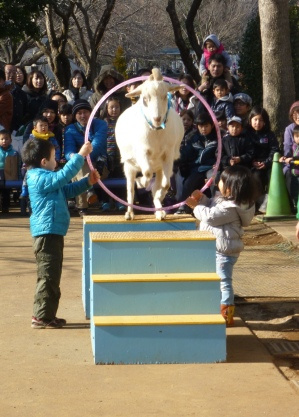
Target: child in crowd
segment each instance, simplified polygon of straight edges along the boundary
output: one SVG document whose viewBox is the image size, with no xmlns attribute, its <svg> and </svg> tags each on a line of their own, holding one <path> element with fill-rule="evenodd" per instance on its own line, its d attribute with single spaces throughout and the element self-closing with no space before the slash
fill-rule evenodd
<svg viewBox="0 0 299 417">
<path fill-rule="evenodd" d="M 190 109 L 194 112 L 197 102 L 197 100 L 193 93 L 188 90 L 184 85 L 179 90 L 174 93 L 171 100 L 172 106 L 179 115 L 183 110 Z M 182 73 L 178 79 L 183 84 L 185 84 L 191 88 L 196 89 L 195 84 L 191 75 Z"/>
<path fill-rule="evenodd" d="M 195 216 L 200 222 L 199 230 L 212 232 L 216 238 L 216 271 L 221 279 L 221 303 L 220 310 L 228 326 L 234 325 L 234 295 L 232 281 L 233 268 L 244 246 L 241 238 L 243 234 L 243 227 L 249 226 L 255 212 L 255 181 L 249 169 L 239 165 L 227 167 L 222 173 L 218 184 L 220 195 L 210 199 L 208 198 L 198 190 L 194 191 L 191 196 L 186 201 L 187 205 L 192 208 Z"/>
<path fill-rule="evenodd" d="M 10 132 L 8 130 L 2 129 L 0 132 L 0 183 L 5 184 L 5 180 L 18 180 L 19 162 L 19 156 L 17 152 L 13 149 L 12 144 L 12 140 Z M 0 192 L 2 195 L 2 213 L 8 213 L 10 204 L 10 194 L 11 190 L 4 188 L 0 188 Z"/>
<path fill-rule="evenodd" d="M 299 125 L 299 101 L 295 101 L 291 106 L 289 112 L 289 118 L 291 122 L 286 128 L 284 134 L 284 140 L 283 144 L 284 150 L 284 156 L 289 159 L 293 154 L 294 136 L 293 132 L 295 127 Z M 296 183 L 291 172 L 291 168 L 289 164 L 285 164 L 283 171 L 285 175 L 286 179 L 286 183 L 292 206 L 294 203 L 294 197 L 296 197 L 296 192 L 294 188 Z M 292 207 L 292 211 L 296 212 L 296 206 Z"/>
<path fill-rule="evenodd" d="M 213 93 L 214 97 L 212 102 L 211 107 L 214 113 L 222 111 L 224 113 L 227 120 L 233 117 L 235 113 L 233 103 L 233 97 L 229 90 L 227 83 L 224 79 L 217 79 L 213 85 Z"/>
<path fill-rule="evenodd" d="M 266 110 L 259 106 L 255 106 L 251 111 L 249 117 L 249 123 L 247 131 L 250 135 L 252 142 L 253 142 L 254 152 L 252 164 L 252 170 L 253 174 L 256 178 L 257 182 L 261 187 L 260 191 L 260 195 L 257 201 L 257 210 L 264 212 L 266 211 L 266 206 L 268 187 L 270 180 L 273 159 L 274 153 L 279 152 L 279 145 L 275 135 L 271 130 L 269 115 Z"/>
<path fill-rule="evenodd" d="M 241 118 L 243 127 L 246 127 L 248 123 L 248 118 L 252 105 L 252 100 L 250 96 L 244 93 L 238 93 L 233 96 L 233 103 L 234 107 L 235 115 Z"/>
<path fill-rule="evenodd" d="M 184 201 L 196 188 L 200 188 L 204 186 L 206 180 L 209 176 L 209 172 L 211 172 L 212 168 L 216 161 L 217 136 L 214 124 L 210 115 L 206 113 L 201 113 L 195 121 L 198 129 L 198 134 L 193 136 L 191 140 L 188 143 L 186 147 L 181 150 L 181 163 L 186 164 L 187 168 L 186 174 L 183 183 L 182 192 L 178 197 L 178 201 Z M 177 215 L 189 213 L 190 209 L 186 205 L 182 205 L 175 214 Z"/>
<path fill-rule="evenodd" d="M 109 175 L 108 178 L 124 178 L 123 165 L 122 167 L 120 152 L 116 142 L 115 135 L 115 128 L 117 120 L 121 112 L 121 104 L 119 98 L 111 96 L 107 99 L 106 103 L 103 116 L 108 125 L 107 142 L 107 158 Z M 103 212 L 111 210 L 113 205 L 113 200 L 109 199 L 109 195 L 103 193 L 103 199 L 102 210 Z M 113 189 L 115 194 L 119 198 L 124 200 L 126 196 L 123 188 L 121 187 Z M 127 208 L 124 205 L 117 201 L 115 201 L 115 208 L 119 211 L 123 211 Z"/>
<path fill-rule="evenodd" d="M 64 154 L 64 138 L 65 128 L 73 122 L 72 109 L 72 105 L 66 103 L 59 106 L 59 124 L 61 128 L 62 133 L 61 152 L 61 157 L 60 161 L 59 166 L 63 166 L 66 162 L 66 160 Z"/>
<path fill-rule="evenodd" d="M 216 35 L 212 34 L 204 38 L 203 47 L 203 53 L 200 61 L 199 72 L 202 78 L 202 85 L 208 81 L 207 77 L 208 71 L 209 59 L 215 54 L 222 54 L 225 60 L 224 78 L 229 84 L 229 86 L 232 85 L 232 80 L 230 70 L 232 63 L 231 59 L 228 53 L 224 49 L 224 47 Z"/>
<path fill-rule="evenodd" d="M 55 149 L 50 140 L 33 139 L 26 142 L 22 152 L 22 158 L 28 168 L 27 178 L 32 212 L 30 219 L 30 228 L 34 241 L 33 246 L 37 264 L 37 282 L 35 294 L 31 327 L 35 329 L 50 328 L 61 328 L 66 324 L 66 320 L 56 318 L 60 296 L 60 282 L 62 269 L 64 238 L 69 226 L 70 217 L 67 205 L 67 200 L 87 190 L 99 179 L 98 171 L 93 171 L 86 177 L 77 182 L 69 183 L 83 165 L 84 159 L 93 150 L 90 142 L 85 143 L 81 148 L 61 170 L 56 171 Z"/>
<path fill-rule="evenodd" d="M 224 169 L 229 166 L 237 165 L 237 164 L 246 166 L 250 168 L 252 163 L 254 152 L 253 144 L 251 138 L 243 131 L 241 118 L 234 116 L 228 122 L 228 134 L 223 137 L 222 145 L 221 168 Z"/>
<path fill-rule="evenodd" d="M 33 121 L 33 129 L 31 134 L 28 139 L 34 139 L 32 138 L 38 139 L 49 140 L 53 145 L 55 149 L 55 159 L 58 165 L 59 160 L 60 162 L 61 153 L 59 145 L 55 137 L 53 132 L 49 131 L 49 123 L 47 118 L 43 116 L 38 116 L 40 117 L 36 117 Z"/>
<path fill-rule="evenodd" d="M 197 129 L 195 128 L 194 121 L 194 113 L 190 110 L 185 109 L 181 111 L 180 116 L 182 120 L 184 127 L 184 136 L 181 143 L 180 148 L 180 152 L 181 156 L 184 152 L 184 149 L 192 139 L 196 135 L 198 135 Z M 184 162 L 179 159 L 174 163 L 174 177 L 173 177 L 175 184 L 176 199 L 178 200 L 182 192 L 184 177 L 189 175 L 189 166 L 188 162 Z"/>
<path fill-rule="evenodd" d="M 216 111 L 215 114 L 216 119 L 217 119 L 221 134 L 222 138 L 227 132 L 227 119 L 225 113 L 222 111 Z"/>
<path fill-rule="evenodd" d="M 44 116 L 38 116 L 33 121 L 33 129 L 29 137 L 29 140 L 34 139 L 40 139 L 50 141 L 53 145 L 55 149 L 55 154 L 56 166 L 57 168 L 61 156 L 60 147 L 53 133 L 49 129 L 49 124 L 48 119 Z M 22 190 L 20 197 L 21 214 L 26 215 L 28 204 L 28 194 L 26 165 L 24 164 L 22 168 L 23 179 Z"/>
<path fill-rule="evenodd" d="M 280 158 L 280 162 L 285 163 L 287 168 L 286 175 L 286 182 L 288 186 L 289 192 L 291 199 L 292 207 L 292 211 L 296 214 L 296 209 L 298 202 L 299 178 L 299 125 L 295 125 L 293 132 L 293 139 L 294 143 L 292 145 L 291 149 L 288 154 Z"/>
</svg>

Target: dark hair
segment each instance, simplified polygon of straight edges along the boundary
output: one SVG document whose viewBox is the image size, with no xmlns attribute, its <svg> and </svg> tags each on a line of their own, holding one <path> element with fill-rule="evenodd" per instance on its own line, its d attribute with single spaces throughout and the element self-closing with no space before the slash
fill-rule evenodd
<svg viewBox="0 0 299 417">
<path fill-rule="evenodd" d="M 11 132 L 9 130 L 5 129 L 1 129 L 0 131 L 0 135 L 5 134 L 9 135 L 10 139 L 11 137 Z"/>
<path fill-rule="evenodd" d="M 225 79 L 216 79 L 213 84 L 213 91 L 216 87 L 225 88 L 226 90 L 230 90 L 229 89 L 228 85 Z"/>
<path fill-rule="evenodd" d="M 260 115 L 262 118 L 265 124 L 265 125 L 262 130 L 269 131 L 271 130 L 271 127 L 269 115 L 268 113 L 263 107 L 259 106 L 254 106 L 250 112 L 248 119 L 248 123 L 250 128 L 251 126 L 251 121 L 253 117 Z"/>
<path fill-rule="evenodd" d="M 84 72 L 78 69 L 77 69 L 75 70 L 74 70 L 71 76 L 70 82 L 69 86 L 73 88 L 73 86 L 72 81 L 75 76 L 79 74 L 80 74 L 83 80 L 83 82 L 82 86 L 87 87 L 87 80 L 85 75 Z"/>
<path fill-rule="evenodd" d="M 294 133 L 299 133 L 299 125 L 295 125 L 295 126 L 292 133 L 294 136 Z"/>
<path fill-rule="evenodd" d="M 0 69 L 0 79 L 6 80 L 6 78 L 4 70 Z"/>
<path fill-rule="evenodd" d="M 21 70 L 22 74 L 23 72 L 24 79 L 22 84 L 18 84 L 21 85 L 22 86 L 26 84 L 27 78 L 27 74 L 26 69 L 22 66 L 16 66 L 16 70 L 19 70 L 17 69 Z M 17 84 L 19 83 L 15 83 Z"/>
<path fill-rule="evenodd" d="M 35 127 L 39 121 L 40 122 L 47 123 L 49 125 L 48 119 L 45 117 L 41 115 L 38 115 L 33 121 L 33 126 Z"/>
<path fill-rule="evenodd" d="M 191 88 L 195 89 L 196 87 L 195 83 L 191 75 L 186 73 L 181 73 L 178 78 L 179 81 L 183 81 L 181 80 L 185 79 L 189 82 L 185 84 L 189 85 Z M 188 90 L 188 98 L 190 98 L 193 94 L 192 92 Z M 174 95 L 177 97 L 180 97 L 180 95 L 179 91 L 176 91 Z"/>
<path fill-rule="evenodd" d="M 28 169 L 35 168 L 40 168 L 41 162 L 43 158 L 50 160 L 52 150 L 55 148 L 51 141 L 47 140 L 39 139 L 34 138 L 27 141 L 25 143 L 22 150 L 22 159 L 28 168 Z"/>
<path fill-rule="evenodd" d="M 47 81 L 45 77 L 45 76 L 42 71 L 38 70 L 34 70 L 30 72 L 27 77 L 26 84 L 29 89 L 32 90 L 34 89 L 32 82 L 32 79 L 35 74 L 39 75 L 40 76 L 44 79 L 44 84 L 40 90 L 41 95 L 42 94 L 45 94 L 47 91 Z"/>
<path fill-rule="evenodd" d="M 183 109 L 180 113 L 180 117 L 184 117 L 182 116 L 187 115 L 192 119 L 193 122 L 194 120 L 194 112 L 193 114 L 192 110 L 188 109 Z"/>
<path fill-rule="evenodd" d="M 137 71 L 136 75 L 137 77 L 141 76 L 145 73 L 148 72 L 151 74 L 152 72 L 152 68 L 148 67 L 146 68 L 141 68 Z"/>
<path fill-rule="evenodd" d="M 221 174 L 220 179 L 223 183 L 223 193 L 224 197 L 229 191 L 229 196 L 224 198 L 235 201 L 239 205 L 248 203 L 253 204 L 257 196 L 257 190 L 258 188 L 255 180 L 250 170 L 246 167 L 239 165 L 234 165 L 226 168 Z"/>
<path fill-rule="evenodd" d="M 103 115 L 100 117 L 103 119 L 108 118 L 110 117 L 108 113 L 108 104 L 112 101 L 117 101 L 119 103 L 120 107 L 120 113 L 122 112 L 121 103 L 120 99 L 118 97 L 114 96 L 109 96 L 105 102 L 104 110 L 103 111 Z"/>
<path fill-rule="evenodd" d="M 73 106 L 70 104 L 61 104 L 59 107 L 59 115 L 65 115 L 72 114 L 72 110 Z"/>
<path fill-rule="evenodd" d="M 65 95 L 61 92 L 57 90 L 50 90 L 52 91 L 48 94 L 48 98 L 52 100 L 53 100 L 52 97 L 55 96 L 59 96 L 64 99 L 65 103 L 67 103 L 67 99 Z"/>
<path fill-rule="evenodd" d="M 199 114 L 195 121 L 196 124 L 199 125 L 212 124 L 210 125 L 214 126 L 214 122 L 213 122 L 212 118 L 209 113 L 204 112 Z"/>
<path fill-rule="evenodd" d="M 210 65 L 212 61 L 216 61 L 217 63 L 221 63 L 224 67 L 226 66 L 226 62 L 225 58 L 222 54 L 216 53 L 214 54 L 209 58 L 208 62 Z"/>
</svg>

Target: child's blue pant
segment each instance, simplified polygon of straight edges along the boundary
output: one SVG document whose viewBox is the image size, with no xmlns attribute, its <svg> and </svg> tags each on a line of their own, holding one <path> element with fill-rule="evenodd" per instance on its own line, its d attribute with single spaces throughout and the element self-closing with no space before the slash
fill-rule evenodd
<svg viewBox="0 0 299 417">
<path fill-rule="evenodd" d="M 221 291 L 221 304 L 226 305 L 234 305 L 234 295 L 232 281 L 233 268 L 239 257 L 225 255 L 218 252 L 216 252 L 216 272 L 221 279 L 220 287 Z"/>
</svg>

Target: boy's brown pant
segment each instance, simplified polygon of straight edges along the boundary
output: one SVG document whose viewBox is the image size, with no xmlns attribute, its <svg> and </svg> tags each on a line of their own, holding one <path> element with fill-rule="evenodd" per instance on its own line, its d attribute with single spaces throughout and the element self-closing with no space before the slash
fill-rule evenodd
<svg viewBox="0 0 299 417">
<path fill-rule="evenodd" d="M 33 316 L 39 319 L 52 320 L 55 318 L 58 309 L 59 301 L 61 295 L 60 290 L 60 282 L 62 270 L 64 241 L 64 237 L 60 235 L 50 234 L 39 236 L 34 238 L 33 248 L 37 264 L 37 279 L 36 290 L 34 299 Z"/>
</svg>

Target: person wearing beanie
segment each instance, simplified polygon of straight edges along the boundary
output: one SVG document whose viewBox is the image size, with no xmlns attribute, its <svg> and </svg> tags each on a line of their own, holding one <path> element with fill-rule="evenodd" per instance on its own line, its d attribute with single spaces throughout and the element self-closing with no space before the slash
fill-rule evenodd
<svg viewBox="0 0 299 417">
<path fill-rule="evenodd" d="M 74 102 L 72 113 L 75 122 L 66 127 L 64 135 L 64 147 L 65 157 L 68 162 L 78 151 L 82 146 L 85 140 L 85 135 L 86 127 L 92 111 L 91 105 L 85 99 L 79 99 Z M 101 161 L 103 166 L 107 163 L 107 123 L 103 120 L 97 119 L 93 119 L 89 131 L 89 141 L 92 143 L 93 147 L 90 157 L 94 167 L 99 167 Z M 86 192 L 76 197 L 76 206 L 81 217 L 86 214 L 88 206 L 88 196 Z M 89 164 L 85 161 L 83 166 L 76 176 L 73 181 L 79 180 L 90 172 Z"/>
<path fill-rule="evenodd" d="M 73 105 L 76 100 L 80 99 L 89 100 L 93 93 L 89 90 L 87 88 L 87 82 L 86 77 L 83 71 L 77 69 L 73 71 L 70 81 L 69 85 L 69 89 L 68 89 L 62 92 L 66 97 L 69 104 Z"/>
</svg>

